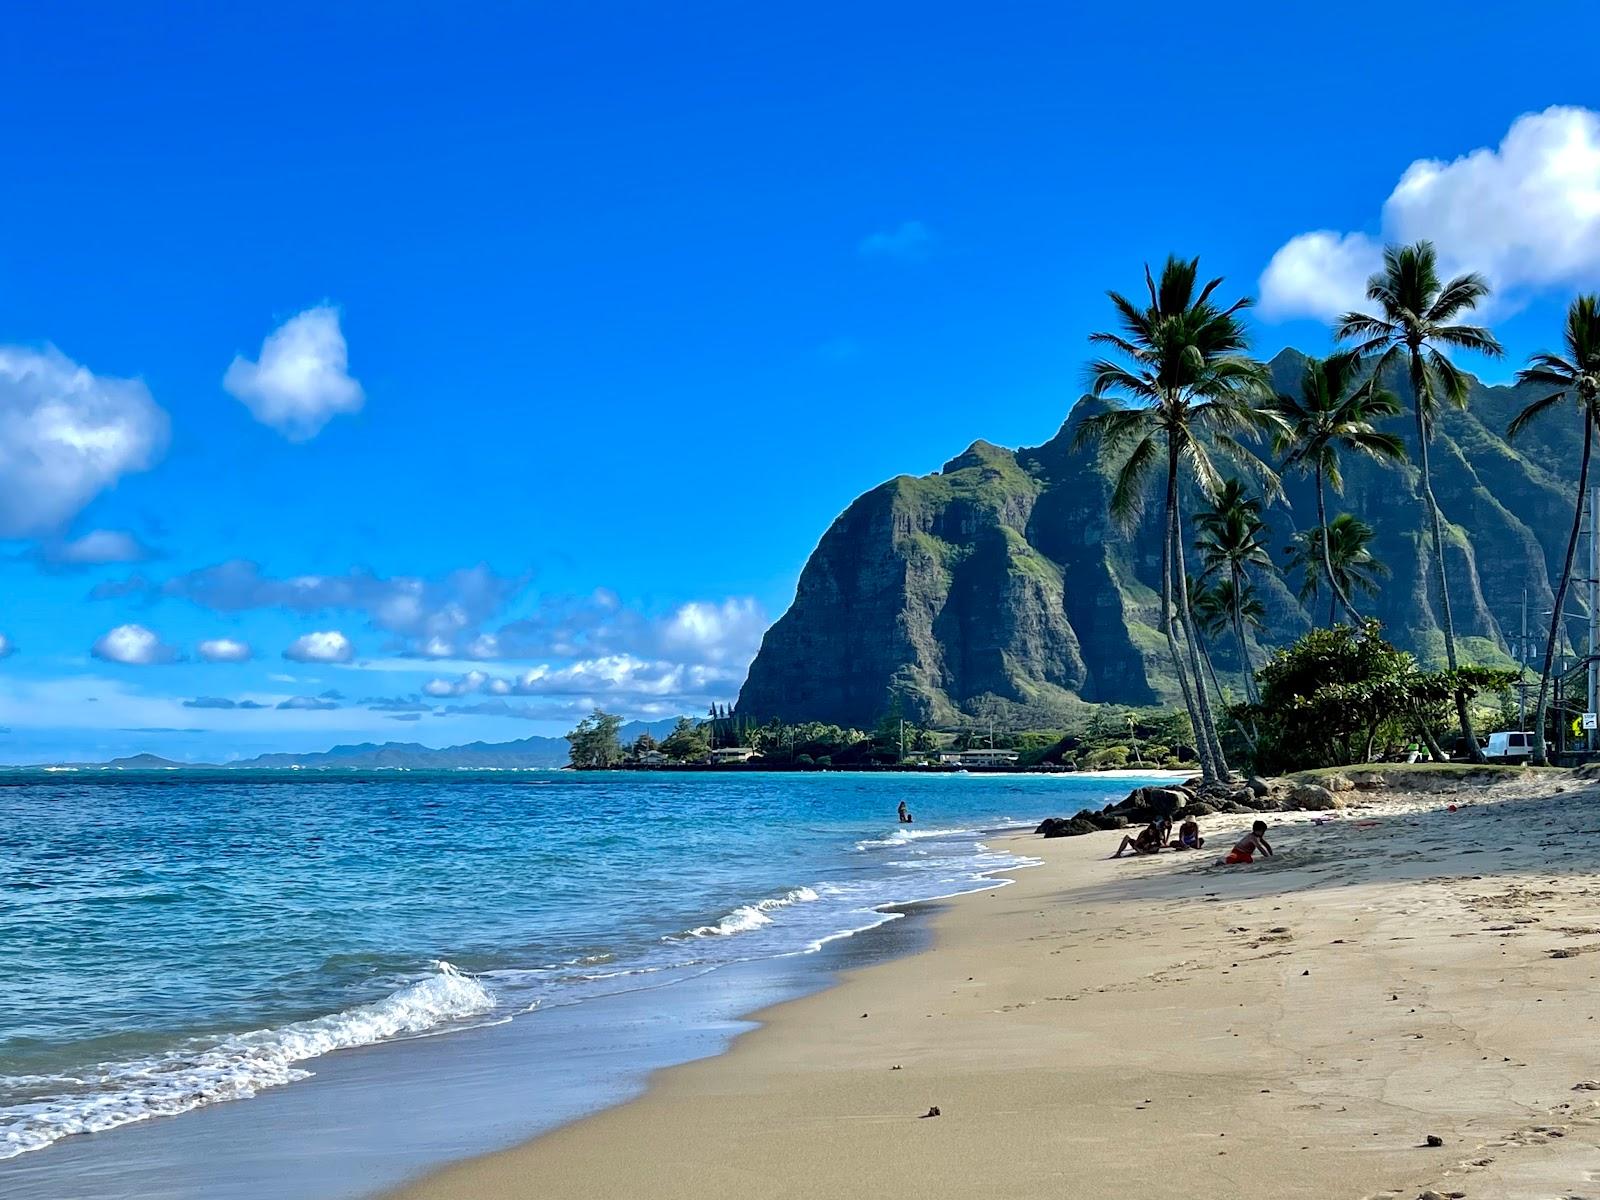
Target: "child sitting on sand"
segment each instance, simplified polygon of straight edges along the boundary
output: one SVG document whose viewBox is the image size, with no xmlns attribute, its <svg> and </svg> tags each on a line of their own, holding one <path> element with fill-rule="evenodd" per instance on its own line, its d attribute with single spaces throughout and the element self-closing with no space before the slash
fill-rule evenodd
<svg viewBox="0 0 1600 1200">
<path fill-rule="evenodd" d="M 1258 820 L 1253 823 L 1251 832 L 1241 839 L 1221 862 L 1221 865 L 1239 865 L 1252 863 L 1254 854 L 1259 852 L 1269 857 L 1274 853 L 1266 838 L 1267 825 L 1264 821 Z"/>
<path fill-rule="evenodd" d="M 1120 858 L 1129 849 L 1138 854 L 1148 854 L 1157 853 L 1166 843 L 1171 821 L 1164 817 L 1160 817 L 1153 821 L 1135 837 L 1125 835 L 1118 849 L 1111 857 Z"/>
<path fill-rule="evenodd" d="M 1193 817 L 1189 817 L 1180 825 L 1177 838 L 1173 843 L 1173 848 L 1182 850 L 1203 848 L 1204 840 L 1200 835 L 1197 821 Z"/>
</svg>

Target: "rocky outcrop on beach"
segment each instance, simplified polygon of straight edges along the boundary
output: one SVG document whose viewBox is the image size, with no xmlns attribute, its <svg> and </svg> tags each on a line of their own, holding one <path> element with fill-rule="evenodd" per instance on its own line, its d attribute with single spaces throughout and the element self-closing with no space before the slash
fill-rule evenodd
<svg viewBox="0 0 1600 1200">
<path fill-rule="evenodd" d="M 801 574 L 794 603 L 767 633 L 737 702 L 740 715 L 868 726 L 895 706 L 915 720 L 948 726 L 989 717 L 1041 727 L 1071 716 L 1085 701 L 1145 704 L 1177 700 L 1156 613 L 1160 545 L 1154 505 L 1138 527 L 1124 532 L 1107 516 L 1111 472 L 1074 441 L 1080 424 L 1103 403 L 1084 398 L 1048 443 L 1014 451 L 979 440 L 931 476 L 894 478 L 859 497 L 827 530 Z M 1548 610 L 1568 526 L 1578 438 L 1577 423 L 1552 419 L 1512 445 L 1502 431 L 1532 393 L 1473 383 L 1468 410 L 1442 412 L 1432 450 L 1434 488 L 1448 523 L 1453 609 L 1464 655 L 1481 662 L 1506 662 L 1507 630 L 1519 620 L 1524 587 L 1533 613 Z M 1344 497 L 1329 496 L 1333 511 L 1352 511 L 1376 528 L 1375 552 L 1393 573 L 1379 596 L 1366 605 L 1396 642 L 1431 663 L 1443 656 L 1436 591 L 1427 563 L 1412 471 L 1350 461 Z M 1326 613 L 1308 611 L 1281 578 L 1262 575 L 1255 583 L 1267 613 L 1256 655 L 1289 641 Z M 1291 479 L 1286 500 L 1268 510 L 1275 556 L 1315 519 L 1314 495 L 1305 480 Z M 1305 359 L 1287 350 L 1271 363 L 1276 387 L 1295 390 Z M 1211 648 L 1222 674 L 1238 670 L 1234 647 L 1226 637 Z M 1415 450 L 1410 420 L 1400 419 L 1392 428 Z"/>
</svg>

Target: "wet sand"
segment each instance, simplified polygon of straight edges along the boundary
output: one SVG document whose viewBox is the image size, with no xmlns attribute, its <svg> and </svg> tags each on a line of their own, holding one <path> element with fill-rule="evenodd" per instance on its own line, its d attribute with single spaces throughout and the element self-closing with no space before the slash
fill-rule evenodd
<svg viewBox="0 0 1600 1200">
<path fill-rule="evenodd" d="M 1108 861 L 1118 835 L 1007 843 L 1045 861 L 1009 887 L 941 904 L 931 950 L 850 973 L 832 990 L 768 1010 L 729 1054 L 661 1072 L 644 1096 L 513 1149 L 444 1168 L 396 1193 L 407 1200 L 585 1197 L 1229 1197 L 1600 1196 L 1600 788 L 1576 780 L 1524 775 L 1486 789 L 1447 776 L 1440 791 L 1355 795 L 1343 814 L 1268 814 L 1279 856 L 1246 868 L 1220 868 L 1215 857 L 1251 820 L 1246 815 L 1206 817 L 1207 851 Z"/>
</svg>

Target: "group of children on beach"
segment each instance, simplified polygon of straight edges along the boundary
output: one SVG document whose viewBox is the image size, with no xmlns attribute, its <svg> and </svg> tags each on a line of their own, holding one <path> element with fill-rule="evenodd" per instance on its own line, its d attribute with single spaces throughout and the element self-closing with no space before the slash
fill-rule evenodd
<svg viewBox="0 0 1600 1200">
<path fill-rule="evenodd" d="M 1130 851 L 1136 854 L 1152 854 L 1169 847 L 1175 850 L 1200 850 L 1206 842 L 1200 835 L 1197 821 L 1191 816 L 1179 826 L 1177 836 L 1172 837 L 1172 819 L 1163 815 L 1157 818 L 1135 836 L 1125 836 L 1112 858 L 1119 858 Z M 1252 863 L 1257 853 L 1270 857 L 1274 853 L 1266 838 L 1267 826 L 1264 821 L 1256 820 L 1249 833 L 1239 840 L 1224 858 L 1218 861 L 1220 865 L 1240 865 Z"/>
</svg>

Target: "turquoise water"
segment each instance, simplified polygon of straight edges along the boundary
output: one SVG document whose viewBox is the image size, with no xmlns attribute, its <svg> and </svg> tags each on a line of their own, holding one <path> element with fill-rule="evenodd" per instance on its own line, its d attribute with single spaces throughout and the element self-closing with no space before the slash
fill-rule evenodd
<svg viewBox="0 0 1600 1200">
<path fill-rule="evenodd" d="M 1130 782 L 1079 777 L 806 774 L 450 773 L 151 775 L 0 773 L 0 1158 L 45 1149 L 60 1139 L 248 1098 L 308 1077 L 331 1051 L 515 1020 L 647 986 L 668 1006 L 674 983 L 739 961 L 795 955 L 893 918 L 881 907 L 985 886 L 984 874 L 1022 861 L 984 847 L 982 835 L 1123 795 Z M 905 799 L 918 822 L 897 825 L 895 804 Z"/>
</svg>

